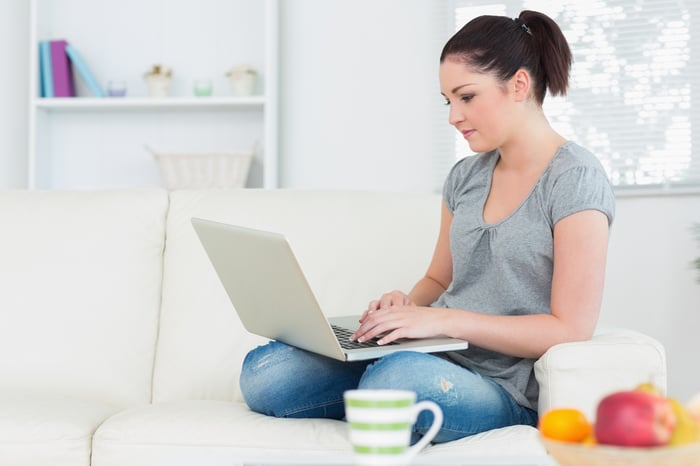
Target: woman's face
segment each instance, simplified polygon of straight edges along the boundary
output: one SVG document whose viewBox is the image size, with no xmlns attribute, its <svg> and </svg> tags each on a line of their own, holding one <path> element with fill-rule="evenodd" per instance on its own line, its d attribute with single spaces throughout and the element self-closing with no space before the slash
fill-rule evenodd
<svg viewBox="0 0 700 466">
<path fill-rule="evenodd" d="M 464 64 L 448 56 L 440 66 L 440 82 L 441 92 L 449 106 L 449 123 L 455 127 L 467 141 L 473 152 L 486 152 L 502 146 L 506 143 L 509 135 L 510 119 L 513 112 L 513 101 L 509 87 L 509 83 L 503 83 L 491 75 L 473 71 Z"/>
</svg>

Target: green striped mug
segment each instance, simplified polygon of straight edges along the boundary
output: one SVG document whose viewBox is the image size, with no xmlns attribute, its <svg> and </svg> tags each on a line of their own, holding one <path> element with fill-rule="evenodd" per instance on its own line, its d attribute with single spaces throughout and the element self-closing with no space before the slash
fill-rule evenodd
<svg viewBox="0 0 700 466">
<path fill-rule="evenodd" d="M 432 440 L 442 425 L 443 415 L 438 405 L 431 401 L 423 401 L 416 403 L 416 392 L 406 390 L 361 389 L 345 391 L 344 399 L 351 443 L 353 447 L 356 466 L 397 466 L 409 464 L 416 454 Z M 409 447 L 412 427 L 421 411 L 428 410 L 433 413 L 433 423 L 425 435 L 414 445 Z"/>
</svg>

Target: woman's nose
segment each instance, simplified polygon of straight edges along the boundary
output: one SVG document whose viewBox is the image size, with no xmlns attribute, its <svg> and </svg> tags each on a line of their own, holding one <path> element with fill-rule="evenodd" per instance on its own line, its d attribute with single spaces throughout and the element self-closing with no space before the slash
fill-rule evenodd
<svg viewBox="0 0 700 466">
<path fill-rule="evenodd" d="M 457 106 L 453 105 L 449 107 L 449 113 L 448 120 L 449 124 L 455 126 L 464 121 L 464 115 Z"/>
</svg>

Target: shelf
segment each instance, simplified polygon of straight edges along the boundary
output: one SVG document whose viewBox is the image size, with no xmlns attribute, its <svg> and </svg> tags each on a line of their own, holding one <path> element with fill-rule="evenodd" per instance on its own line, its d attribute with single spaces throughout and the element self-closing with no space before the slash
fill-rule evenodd
<svg viewBox="0 0 700 466">
<path fill-rule="evenodd" d="M 249 97 L 198 97 L 132 98 L 37 98 L 33 101 L 36 108 L 50 110 L 96 110 L 119 109 L 201 109 L 263 107 L 265 103 L 265 96 L 251 96 Z"/>
<path fill-rule="evenodd" d="M 221 152 L 258 146 L 246 185 L 252 188 L 276 188 L 278 183 L 278 89 L 278 0 L 201 0 L 197 2 L 170 2 L 165 10 L 161 1 L 125 0 L 107 16 L 102 3 L 83 0 L 30 0 L 29 92 L 28 99 L 29 114 L 27 184 L 28 189 L 69 189 L 124 188 L 162 185 L 156 164 L 143 148 L 144 144 L 167 151 L 196 152 Z M 76 47 L 101 85 L 113 80 L 123 81 L 130 92 L 126 97 L 95 97 L 81 78 L 74 79 L 76 98 L 40 98 L 39 41 L 63 38 Z M 175 70 L 168 97 L 158 98 L 149 97 L 143 81 L 144 70 L 155 63 L 162 63 Z M 259 72 L 254 96 L 232 96 L 226 71 L 239 64 L 250 65 Z M 191 84 L 197 79 L 210 79 L 216 94 L 205 97 L 194 96 Z M 182 34 L 193 29 L 196 34 Z"/>
</svg>

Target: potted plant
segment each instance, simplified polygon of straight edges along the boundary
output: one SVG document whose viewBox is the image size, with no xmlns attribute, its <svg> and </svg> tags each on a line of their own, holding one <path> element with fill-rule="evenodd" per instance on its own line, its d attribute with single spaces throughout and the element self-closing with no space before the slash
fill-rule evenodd
<svg viewBox="0 0 700 466">
<path fill-rule="evenodd" d="M 236 96 L 248 96 L 253 94 L 257 77 L 257 73 L 255 69 L 248 65 L 237 65 L 230 69 L 225 75 L 230 78 L 232 94 Z"/>
<path fill-rule="evenodd" d="M 172 75 L 172 69 L 161 65 L 155 64 L 145 73 L 144 77 L 148 85 L 149 92 L 149 96 L 154 97 L 164 97 L 168 95 L 170 82 Z"/>
</svg>

